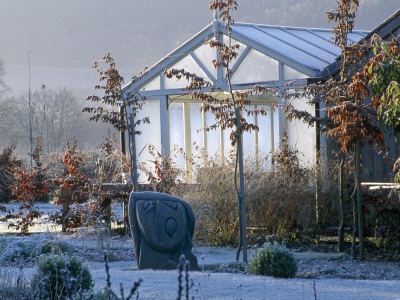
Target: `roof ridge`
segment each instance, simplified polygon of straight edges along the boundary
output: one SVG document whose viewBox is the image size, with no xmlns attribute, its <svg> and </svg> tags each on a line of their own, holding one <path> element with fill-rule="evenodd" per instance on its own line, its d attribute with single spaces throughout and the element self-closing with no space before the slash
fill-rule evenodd
<svg viewBox="0 0 400 300">
<path fill-rule="evenodd" d="M 286 29 L 303 30 L 316 30 L 327 31 L 332 32 L 332 28 L 327 28 L 307 27 L 288 26 L 284 25 L 277 25 L 263 24 L 257 23 L 239 22 L 235 22 L 233 26 L 237 25 L 242 26 L 249 26 L 249 27 L 253 26 L 257 26 L 265 28 L 282 28 Z M 361 32 L 368 33 L 371 31 L 367 30 L 353 30 L 353 32 Z M 221 21 L 219 21 L 217 22 L 223 23 L 225 23 Z"/>
</svg>

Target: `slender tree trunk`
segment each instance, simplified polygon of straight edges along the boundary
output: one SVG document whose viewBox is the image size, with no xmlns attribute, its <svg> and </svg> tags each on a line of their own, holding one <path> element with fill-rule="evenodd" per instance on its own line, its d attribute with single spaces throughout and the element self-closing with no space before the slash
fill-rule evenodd
<svg viewBox="0 0 400 300">
<path fill-rule="evenodd" d="M 136 151 L 135 132 L 135 128 L 134 117 L 132 113 L 130 116 L 130 131 L 129 133 L 131 141 L 130 146 L 130 156 L 131 174 L 134 191 L 139 191 L 138 178 L 137 162 Z"/>
<path fill-rule="evenodd" d="M 67 190 L 63 188 L 61 190 L 61 194 L 60 196 L 62 200 L 62 232 L 66 232 L 67 230 L 66 223 L 70 208 L 69 206 L 71 201 L 72 201 L 73 193 L 71 190 Z"/>
<path fill-rule="evenodd" d="M 355 177 L 357 206 L 358 224 L 359 246 L 360 256 L 360 260 L 364 260 L 364 252 L 363 229 L 363 217 L 362 206 L 361 183 L 361 149 L 360 140 L 358 139 L 356 140 L 355 149 Z"/>
<path fill-rule="evenodd" d="M 124 130 L 122 131 L 120 131 L 120 143 L 121 151 L 124 156 L 126 155 L 126 131 Z M 121 106 L 120 110 L 121 120 L 123 122 L 125 122 L 125 118 L 124 109 Z M 122 165 L 122 160 L 121 162 L 121 167 Z"/>
<path fill-rule="evenodd" d="M 239 247 L 237 253 L 237 261 L 238 259 L 238 255 L 240 252 L 240 246 L 243 250 L 243 262 L 247 263 L 247 244 L 246 221 L 246 215 L 245 198 L 244 175 L 243 159 L 242 138 L 240 120 L 240 112 L 239 107 L 235 109 L 236 118 L 237 136 L 238 136 L 237 143 L 237 149 L 239 169 L 239 175 L 240 187 L 238 192 L 239 206 L 239 230 L 240 234 L 239 243 Z"/>
<path fill-rule="evenodd" d="M 339 219 L 338 240 L 338 246 L 339 252 L 343 252 L 344 250 L 344 195 L 344 171 L 345 155 L 341 152 L 339 158 L 340 159 L 339 172 L 339 203 Z"/>
<path fill-rule="evenodd" d="M 351 251 L 352 255 L 352 259 L 356 259 L 356 238 L 358 226 L 357 206 L 356 194 L 356 186 L 351 196 L 352 201 L 353 205 L 353 223 L 352 242 L 352 246 Z"/>
<path fill-rule="evenodd" d="M 247 264 L 247 243 L 246 220 L 246 211 L 245 192 L 244 179 L 243 154 L 243 150 L 241 126 L 241 117 L 240 110 L 235 104 L 235 97 L 234 93 L 232 89 L 230 73 L 229 62 L 228 60 L 226 67 L 227 73 L 226 79 L 228 84 L 228 90 L 232 97 L 232 101 L 235 106 L 236 129 L 237 135 L 236 161 L 235 172 L 235 188 L 238 198 L 238 206 L 239 228 L 239 241 L 236 256 L 237 262 L 239 259 L 241 249 L 243 249 L 243 261 Z M 229 27 L 228 31 L 229 45 L 230 49 L 232 41 L 231 36 L 231 31 Z M 237 167 L 239 164 L 239 190 L 237 184 Z"/>
<path fill-rule="evenodd" d="M 318 231 L 320 228 L 320 208 L 321 180 L 321 160 L 320 153 L 321 149 L 320 134 L 320 123 L 319 121 L 315 121 L 315 160 L 316 158 L 315 167 L 315 182 L 316 186 L 315 203 L 315 212 L 316 224 Z M 315 105 L 315 115 L 318 120 L 320 116 L 319 103 L 318 101 Z"/>
</svg>

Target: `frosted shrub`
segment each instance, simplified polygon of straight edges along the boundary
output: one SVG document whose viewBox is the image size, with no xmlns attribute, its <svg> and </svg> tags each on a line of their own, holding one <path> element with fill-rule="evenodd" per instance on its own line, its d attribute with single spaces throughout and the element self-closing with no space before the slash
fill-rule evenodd
<svg viewBox="0 0 400 300">
<path fill-rule="evenodd" d="M 251 259 L 249 263 L 249 272 L 253 274 L 259 275 L 279 277 L 285 278 L 289 278 L 294 277 L 297 271 L 297 263 L 294 258 L 293 254 L 284 246 L 277 243 L 276 242 L 272 244 L 267 242 L 260 248 L 255 252 Z"/>
<path fill-rule="evenodd" d="M 27 259 L 30 257 L 35 257 L 41 254 L 41 247 L 37 247 L 36 241 L 32 239 L 19 239 L 12 242 L 7 243 L 7 245 L 2 249 L 1 254 L 1 261 L 8 262 L 12 262 L 18 259 Z"/>
<path fill-rule="evenodd" d="M 31 238 L 25 238 L 27 237 L 15 239 L 15 237 L 11 238 L 13 239 L 7 238 L 2 239 L 0 245 L 0 261 L 5 262 L 12 262 L 21 259 L 25 260 L 31 258 L 35 258 L 42 254 L 46 254 L 52 252 L 69 252 L 71 248 L 66 242 L 61 241 L 57 240 L 46 234 L 42 235 L 38 234 Z"/>
<path fill-rule="evenodd" d="M 197 185 L 178 185 L 173 194 L 186 200 L 190 203 L 196 216 L 196 225 L 195 236 L 196 242 L 216 246 L 231 246 L 236 245 L 238 233 L 237 202 L 237 197 L 235 193 L 234 184 L 232 177 L 234 166 L 233 160 L 226 160 L 225 164 L 221 164 L 219 159 L 209 160 L 206 166 L 197 166 Z"/>
<path fill-rule="evenodd" d="M 70 257 L 62 255 L 57 255 L 52 254 L 48 255 L 44 255 L 39 257 L 37 273 L 33 276 L 31 284 L 35 295 L 42 299 L 66 299 L 71 298 L 79 292 L 88 291 L 93 287 L 92 278 L 91 274 L 87 266 L 83 265 L 82 261 L 75 257 Z"/>
<path fill-rule="evenodd" d="M 259 242 L 267 234 L 284 235 L 293 232 L 311 230 L 315 213 L 315 193 L 312 185 L 314 181 L 314 170 L 302 168 L 295 162 L 296 158 L 285 152 L 284 154 L 275 154 L 275 161 L 284 161 L 284 163 L 276 163 L 272 169 L 268 166 L 267 159 L 257 160 L 249 155 L 246 160 L 245 177 L 247 224 L 255 229 L 249 232 L 249 243 Z M 195 185 L 178 185 L 173 189 L 172 194 L 188 201 L 191 205 L 196 216 L 196 229 L 195 234 L 196 242 L 216 246 L 237 246 L 238 228 L 237 196 L 232 178 L 235 168 L 235 156 L 225 158 L 223 164 L 219 158 L 213 158 L 206 161 L 202 160 L 195 164 Z"/>
</svg>

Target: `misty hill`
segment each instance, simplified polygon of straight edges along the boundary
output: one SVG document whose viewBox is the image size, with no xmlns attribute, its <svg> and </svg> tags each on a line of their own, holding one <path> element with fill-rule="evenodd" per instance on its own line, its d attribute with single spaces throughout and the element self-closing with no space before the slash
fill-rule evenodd
<svg viewBox="0 0 400 300">
<path fill-rule="evenodd" d="M 30 51 L 31 64 L 37 75 L 31 80 L 36 80 L 38 85 L 45 82 L 39 82 L 44 75 L 40 72 L 54 72 L 55 70 L 90 69 L 93 61 L 101 58 L 101 56 L 110 50 L 127 81 L 145 66 L 150 65 L 171 51 L 207 25 L 214 19 L 208 8 L 209 0 L 170 0 L 166 1 L 154 0 L 141 1 L 137 0 L 121 0 L 117 1 L 97 0 L 0 0 L 0 57 L 5 63 L 5 67 L 9 74 L 5 79 L 9 81 L 16 93 L 26 90 L 27 78 L 28 52 Z M 333 24 L 328 24 L 324 12 L 334 7 L 335 0 L 280 0 L 241 0 L 239 4 L 239 10 L 234 16 L 235 20 L 242 22 L 308 27 L 332 28 Z M 356 29 L 372 29 L 399 8 L 399 0 L 365 0 L 361 3 Z M 69 84 L 60 78 L 60 85 Z M 49 77 L 55 79 L 54 75 Z"/>
</svg>

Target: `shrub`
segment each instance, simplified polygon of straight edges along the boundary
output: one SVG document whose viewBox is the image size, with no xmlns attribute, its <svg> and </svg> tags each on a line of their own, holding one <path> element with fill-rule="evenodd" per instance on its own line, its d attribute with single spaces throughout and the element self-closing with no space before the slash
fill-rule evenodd
<svg viewBox="0 0 400 300">
<path fill-rule="evenodd" d="M 71 248 L 66 242 L 60 241 L 50 237 L 49 235 L 36 235 L 32 238 L 22 238 L 16 239 L 14 236 L 12 239 L 2 238 L 0 245 L 0 261 L 7 262 L 13 262 L 19 259 L 26 260 L 31 258 L 35 258 L 43 254 L 47 254 L 51 252 L 56 253 L 64 252 L 63 253 L 69 252 Z"/>
<path fill-rule="evenodd" d="M 33 297 L 31 296 L 30 281 L 26 279 L 23 273 L 23 268 L 22 265 L 17 273 L 15 269 L 4 267 L 0 267 L 0 299 L 17 300 L 23 299 L 26 300 L 33 300 Z"/>
<path fill-rule="evenodd" d="M 10 202 L 16 198 L 16 197 L 12 195 L 12 186 L 14 182 L 13 173 L 13 169 L 21 165 L 21 161 L 14 157 L 15 146 L 9 146 L 4 148 L 2 153 L 0 155 L 0 203 L 6 203 Z"/>
<path fill-rule="evenodd" d="M 265 166 L 266 159 L 256 159 L 247 157 L 245 167 L 245 182 L 247 225 L 257 237 L 253 240 L 258 240 L 258 237 L 268 234 L 278 234 L 282 235 L 295 231 L 301 231 L 309 229 L 312 223 L 315 199 L 315 194 L 313 186 L 313 170 L 301 168 L 298 164 L 289 167 L 282 164 L 277 164 L 273 167 Z M 174 191 L 175 195 L 184 199 L 191 204 L 196 216 L 196 241 L 218 246 L 235 246 L 238 238 L 238 202 L 234 187 L 233 177 L 235 166 L 235 161 L 232 157 L 225 159 L 223 164 L 219 158 L 205 162 L 207 166 L 197 165 L 196 172 L 196 185 L 178 185 Z"/>
<path fill-rule="evenodd" d="M 213 160 L 209 159 L 205 166 L 198 165 L 196 171 L 197 184 L 193 185 L 177 185 L 173 192 L 175 195 L 184 199 L 190 203 L 196 216 L 196 224 L 195 237 L 198 242 L 216 246 L 231 246 L 237 244 L 238 234 L 238 225 L 237 198 L 234 187 L 233 175 L 234 162 L 231 160 L 222 164 L 219 159 Z"/>
<path fill-rule="evenodd" d="M 64 299 L 68 297 L 71 298 L 79 292 L 91 289 L 93 285 L 92 281 L 92 277 L 88 267 L 84 266 L 82 262 L 76 257 L 68 257 L 61 255 L 56 255 L 53 254 L 39 257 L 38 270 L 32 279 L 32 287 L 36 295 L 41 298 L 50 299 Z"/>
<path fill-rule="evenodd" d="M 60 184 L 61 194 L 59 198 L 54 198 L 55 205 L 62 205 L 62 214 L 61 218 L 62 222 L 62 231 L 66 233 L 68 222 L 69 222 L 68 217 L 70 209 L 70 205 L 87 200 L 88 194 L 88 189 L 91 179 L 84 173 L 83 168 L 86 166 L 83 155 L 77 148 L 77 140 L 75 137 L 71 143 L 67 138 L 66 147 L 67 149 L 64 156 L 64 165 L 67 172 L 56 180 Z"/>
<path fill-rule="evenodd" d="M 260 248 L 255 252 L 251 259 L 249 263 L 249 272 L 253 274 L 259 275 L 279 277 L 285 278 L 289 278 L 294 277 L 297 271 L 297 263 L 294 258 L 293 254 L 285 247 L 275 242 L 274 244 L 267 242 Z"/>
</svg>

